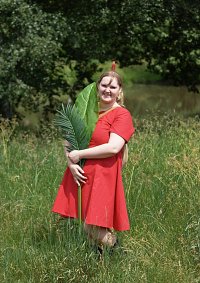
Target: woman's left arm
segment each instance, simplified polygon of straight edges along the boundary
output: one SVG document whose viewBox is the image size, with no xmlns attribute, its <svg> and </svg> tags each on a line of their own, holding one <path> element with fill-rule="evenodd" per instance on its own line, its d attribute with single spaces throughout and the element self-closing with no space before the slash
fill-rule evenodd
<svg viewBox="0 0 200 283">
<path fill-rule="evenodd" d="M 86 149 L 82 150 L 75 150 L 70 152 L 68 156 L 71 160 L 71 161 L 75 163 L 79 162 L 80 159 L 92 159 L 105 158 L 110 157 L 118 153 L 123 147 L 125 143 L 125 140 L 120 136 L 114 133 L 111 133 L 110 136 L 108 143 L 103 144 L 101 145 Z"/>
</svg>

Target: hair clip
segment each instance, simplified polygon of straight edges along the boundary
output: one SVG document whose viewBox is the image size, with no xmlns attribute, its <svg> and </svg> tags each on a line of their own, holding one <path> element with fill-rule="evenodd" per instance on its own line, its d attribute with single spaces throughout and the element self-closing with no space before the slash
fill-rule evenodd
<svg viewBox="0 0 200 283">
<path fill-rule="evenodd" d="M 116 69 L 116 64 L 114 60 L 112 63 L 111 69 L 114 73 Z"/>
</svg>

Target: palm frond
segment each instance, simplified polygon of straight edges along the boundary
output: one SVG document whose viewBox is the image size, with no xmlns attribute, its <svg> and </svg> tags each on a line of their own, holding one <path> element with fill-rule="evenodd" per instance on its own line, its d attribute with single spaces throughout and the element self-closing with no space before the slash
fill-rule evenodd
<svg viewBox="0 0 200 283">
<path fill-rule="evenodd" d="M 81 117 L 79 112 L 77 108 L 69 103 L 65 108 L 63 104 L 62 103 L 62 108 L 61 110 L 57 110 L 57 113 L 56 118 L 54 122 L 61 130 L 63 135 L 63 138 L 70 144 L 67 148 L 68 151 L 76 150 L 80 150 L 86 148 L 88 145 L 90 140 L 90 136 L 88 132 L 87 127 L 85 123 Z"/>
</svg>

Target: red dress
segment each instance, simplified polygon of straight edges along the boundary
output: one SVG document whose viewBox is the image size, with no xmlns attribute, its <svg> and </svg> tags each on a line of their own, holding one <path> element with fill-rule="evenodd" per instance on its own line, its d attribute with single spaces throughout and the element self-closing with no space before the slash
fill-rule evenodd
<svg viewBox="0 0 200 283">
<path fill-rule="evenodd" d="M 85 223 L 114 229 L 120 231 L 125 230 L 129 230 L 130 226 L 127 211 L 121 172 L 122 166 L 122 149 L 119 153 L 111 157 L 99 159 L 87 159 L 83 168 L 87 179 L 86 183 L 82 185 L 82 219 Z M 103 144 L 108 142 L 110 133 L 115 133 L 122 137 L 127 143 L 133 133 L 134 129 L 131 116 L 128 110 L 122 107 L 117 107 L 103 116 L 98 120 L 90 142 L 89 147 L 92 147 Z M 77 185 L 72 176 L 71 172 L 67 167 L 55 201 L 53 207 L 52 211 L 66 217 L 78 218 L 78 194 Z"/>
</svg>

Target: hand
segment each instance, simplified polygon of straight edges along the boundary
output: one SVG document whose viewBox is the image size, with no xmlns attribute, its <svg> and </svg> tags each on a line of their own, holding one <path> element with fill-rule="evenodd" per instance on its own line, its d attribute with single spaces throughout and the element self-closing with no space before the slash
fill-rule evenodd
<svg viewBox="0 0 200 283">
<path fill-rule="evenodd" d="M 78 186 L 80 186 L 80 182 L 82 183 L 86 183 L 87 177 L 86 177 L 83 175 L 84 173 L 83 169 L 77 164 L 71 164 L 70 163 L 69 168 L 72 174 L 74 179 Z"/>
<path fill-rule="evenodd" d="M 79 151 L 78 150 L 74 150 L 72 151 L 68 154 L 68 158 L 74 163 L 78 163 L 80 160 Z"/>
</svg>

